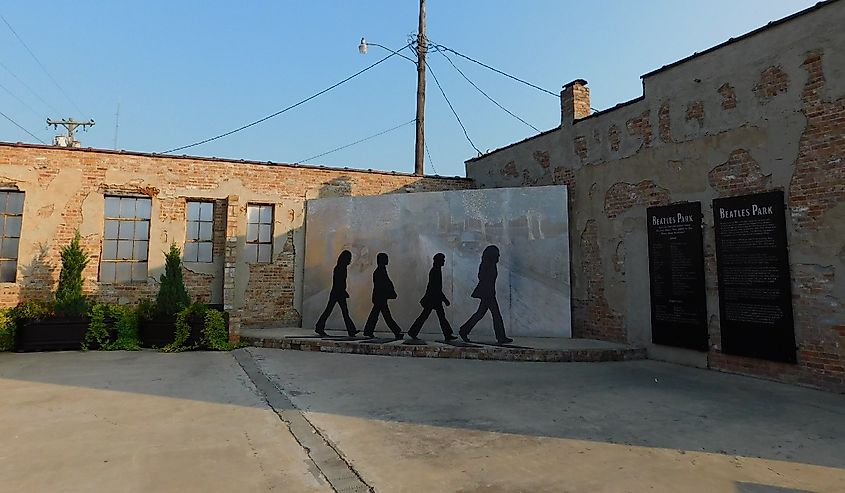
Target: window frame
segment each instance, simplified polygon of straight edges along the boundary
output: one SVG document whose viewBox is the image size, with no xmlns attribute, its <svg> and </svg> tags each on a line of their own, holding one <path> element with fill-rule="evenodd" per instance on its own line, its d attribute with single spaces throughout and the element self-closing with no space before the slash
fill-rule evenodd
<svg viewBox="0 0 845 493">
<path fill-rule="evenodd" d="M 272 264 L 273 260 L 273 242 L 274 236 L 275 204 L 269 203 L 247 203 L 247 215 L 246 222 L 247 228 L 245 239 L 244 255 L 247 263 L 254 264 Z M 251 222 L 250 217 L 250 209 L 257 208 L 257 215 L 258 222 Z M 266 241 L 262 241 L 262 232 L 267 230 L 261 226 L 269 226 L 269 237 Z M 269 222 L 262 220 L 262 211 L 269 207 Z M 256 226 L 254 235 L 250 226 Z M 261 256 L 263 252 L 267 252 L 266 257 Z"/>
<path fill-rule="evenodd" d="M 103 217 L 103 236 L 98 269 L 98 283 L 120 285 L 148 282 L 149 270 L 150 231 L 152 219 L 152 198 L 148 196 L 143 196 L 128 194 L 108 194 L 104 196 Z M 135 200 L 135 207 L 131 216 L 124 216 L 124 200 Z M 137 202 L 141 200 L 147 201 L 148 205 L 146 217 L 138 214 Z M 129 265 L 129 279 L 119 279 L 118 266 Z M 109 199 L 118 199 L 117 206 L 117 215 L 110 215 L 109 206 Z M 146 223 L 146 234 L 142 237 L 137 237 L 137 227 L 138 223 Z M 130 254 L 129 258 L 121 258 L 120 253 L 126 242 L 129 242 Z M 127 237 L 122 237 L 124 229 L 122 225 L 132 223 L 131 236 Z M 113 265 L 110 277 L 104 275 L 104 267 L 109 264 Z M 146 243 L 145 248 L 143 252 L 136 252 L 136 245 L 140 243 Z M 107 249 L 111 248 L 110 242 L 114 242 L 114 254 L 107 254 Z M 117 230 L 113 233 L 109 233 L 110 225 L 115 225 Z M 138 272 L 143 264 L 143 274 Z M 143 258 L 135 257 L 143 253 Z M 105 258 L 111 255 L 115 258 Z"/>
<path fill-rule="evenodd" d="M 16 189 L 0 189 L 0 194 L 4 199 L 0 208 L 0 283 L 4 283 L 13 284 L 17 282 L 17 274 L 19 261 L 20 247 L 20 243 L 23 227 L 23 220 L 26 192 Z M 19 218 L 17 226 L 17 236 L 11 235 L 7 235 L 6 223 L 8 222 L 8 218 Z M 21 197 L 19 204 L 19 212 L 9 212 L 8 206 L 8 198 L 12 195 Z M 15 240 L 14 253 L 14 257 L 5 255 L 6 246 L 5 245 L 7 240 Z M 7 280 L 3 278 L 3 270 L 6 264 L 13 264 L 14 268 L 11 272 L 11 280 Z"/>
<path fill-rule="evenodd" d="M 185 239 L 183 246 L 182 258 L 184 263 L 209 264 L 214 263 L 214 230 L 216 202 L 212 199 L 191 198 L 186 200 L 185 205 Z M 202 244 L 207 244 L 210 250 L 208 260 L 200 260 L 200 248 Z M 211 206 L 211 210 L 210 219 L 206 220 L 202 219 L 202 206 L 207 204 Z M 190 204 L 198 204 L 197 219 L 193 221 L 190 217 Z M 208 224 L 210 231 L 210 237 L 206 240 L 202 239 L 202 224 Z M 190 238 L 191 223 L 197 223 L 197 231 L 196 238 Z M 188 256 L 189 245 L 196 245 L 195 255 L 190 258 Z"/>
</svg>

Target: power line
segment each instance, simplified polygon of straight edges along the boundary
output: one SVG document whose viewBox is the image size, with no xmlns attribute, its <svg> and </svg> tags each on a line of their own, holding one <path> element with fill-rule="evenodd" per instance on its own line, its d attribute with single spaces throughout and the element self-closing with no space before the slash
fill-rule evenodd
<svg viewBox="0 0 845 493">
<path fill-rule="evenodd" d="M 442 45 L 433 45 L 435 51 L 447 51 L 473 62 L 495 72 L 538 90 L 551 95 L 557 98 L 560 95 L 553 92 L 531 83 L 493 67 Z"/>
<path fill-rule="evenodd" d="M 416 122 L 415 118 L 403 123 L 356 141 L 333 149 L 295 162 L 297 164 L 308 161 L 345 149 L 372 139 L 406 126 Z"/>
<path fill-rule="evenodd" d="M 0 66 L 8 72 L 13 77 L 34 96 L 48 109 L 55 113 L 60 113 L 57 109 L 46 101 L 38 94 L 27 84 L 22 80 L 9 68 L 4 63 L 0 62 Z"/>
<path fill-rule="evenodd" d="M 50 73 L 34 53 L 13 28 L 3 15 L 0 13 L 0 18 L 6 25 L 16 38 L 23 46 L 50 79 L 59 90 L 81 115 L 84 113 L 69 95 L 65 91 L 62 87 Z"/>
<path fill-rule="evenodd" d="M 510 115 L 531 128 L 537 132 L 541 132 L 538 128 L 529 123 L 506 108 L 496 101 L 467 77 L 461 69 L 457 67 L 448 55 L 443 51 L 439 51 L 467 82 L 471 85 L 489 100 L 501 109 Z"/>
<path fill-rule="evenodd" d="M 39 113 L 5 86 L 2 84 L 0 84 L 0 89 L 2 89 L 21 104 L 21 105 L 25 107 L 38 116 L 41 117 Z"/>
<path fill-rule="evenodd" d="M 446 95 L 434 72 L 427 62 L 426 65 L 431 73 L 437 86 L 447 103 L 452 112 L 462 129 L 466 138 L 473 148 L 480 154 L 482 154 L 481 150 L 475 145 L 469 136 L 467 130 L 457 113 L 452 104 Z"/>
<path fill-rule="evenodd" d="M 428 141 L 425 141 L 424 144 L 425 150 L 429 160 L 429 164 L 431 167 L 435 175 L 439 174 L 438 173 L 435 168 L 434 165 L 428 145 Z"/>
<path fill-rule="evenodd" d="M 17 127 L 25 132 L 42 144 L 46 145 L 46 143 L 28 130 L 19 124 L 11 118 L 4 113 L 0 111 L 0 116 L 3 116 L 5 118 Z"/>
<path fill-rule="evenodd" d="M 303 104 L 353 79 L 398 54 L 396 51 L 350 76 L 296 103 L 274 113 L 255 121 L 224 133 L 187 145 L 175 148 L 162 152 L 162 154 L 166 154 L 200 145 L 228 136 L 268 120 L 282 114 Z"/>
</svg>

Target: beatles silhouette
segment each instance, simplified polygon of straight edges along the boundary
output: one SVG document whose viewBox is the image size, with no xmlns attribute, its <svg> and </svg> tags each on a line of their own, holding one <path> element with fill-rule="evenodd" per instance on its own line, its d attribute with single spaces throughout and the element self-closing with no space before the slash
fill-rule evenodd
<svg viewBox="0 0 845 493">
<path fill-rule="evenodd" d="M 492 317 L 494 333 L 499 344 L 505 344 L 513 342 L 505 333 L 503 320 L 496 297 L 497 264 L 500 256 L 499 248 L 494 245 L 489 245 L 484 249 L 478 271 L 478 283 L 471 294 L 472 298 L 480 299 L 478 309 L 459 329 L 459 336 L 465 342 L 470 343 L 469 334 L 489 310 Z M 423 310 L 412 325 L 407 335 L 416 341 L 423 325 L 433 310 L 437 314 L 445 341 L 447 342 L 457 339 L 445 314 L 444 306 L 451 306 L 443 291 L 442 280 L 442 268 L 445 263 L 445 254 L 437 253 L 433 258 L 433 265 L 429 272 L 428 284 L 424 296 L 419 300 Z M 372 307 L 364 328 L 364 336 L 372 339 L 380 314 L 394 335 L 395 340 L 401 340 L 403 336 L 402 330 L 392 317 L 387 302 L 397 298 L 395 288 L 387 273 L 388 257 L 387 253 L 377 253 L 377 266 L 373 273 Z M 358 332 L 349 314 L 347 303 L 348 293 L 346 289 L 347 269 L 351 262 L 352 256 L 351 251 L 343 250 L 338 257 L 333 273 L 332 286 L 326 308 L 317 321 L 315 331 L 319 336 L 327 336 L 325 325 L 336 304 L 340 307 L 348 334 L 351 338 Z"/>
<path fill-rule="evenodd" d="M 346 289 L 347 269 L 351 262 L 352 256 L 351 252 L 347 250 L 343 250 L 338 257 L 336 265 L 333 271 L 333 275 L 332 286 L 326 308 L 319 318 L 316 324 L 315 331 L 318 335 L 325 336 L 329 335 L 325 331 L 325 325 L 327 320 L 334 308 L 335 303 L 339 305 L 341 310 L 347 331 L 349 336 L 352 337 L 358 332 L 349 314 L 347 303 L 347 299 L 349 295 Z"/>
<path fill-rule="evenodd" d="M 402 339 L 403 335 L 401 330 L 392 317 L 388 305 L 388 300 L 397 298 L 394 286 L 387 273 L 388 257 L 386 253 L 378 253 L 377 258 L 377 267 L 373 273 L 373 292 L 372 297 L 373 307 L 370 313 L 364 328 L 364 336 L 369 337 L 373 337 L 374 330 L 380 313 L 382 315 L 386 323 L 394 334 L 396 340 Z"/>
<path fill-rule="evenodd" d="M 499 249 L 493 245 L 488 245 L 483 252 L 478 274 L 478 283 L 470 297 L 480 299 L 477 311 L 459 328 L 459 335 L 464 342 L 471 342 L 468 335 L 489 309 L 492 316 L 495 335 L 499 344 L 506 344 L 514 341 L 506 336 L 502 316 L 497 301 L 495 287 L 497 276 L 497 265 L 499 258 Z"/>
<path fill-rule="evenodd" d="M 441 269 L 445 262 L 445 255 L 442 253 L 437 253 L 433 258 L 433 265 L 429 272 L 428 284 L 425 293 L 420 302 L 423 308 L 422 312 L 412 325 L 407 334 L 415 341 L 423 325 L 433 310 L 435 311 L 438 317 L 443 334 L 446 341 L 457 339 L 453 334 L 452 328 L 445 314 L 443 305 L 449 306 L 450 304 L 442 289 L 442 273 Z"/>
</svg>

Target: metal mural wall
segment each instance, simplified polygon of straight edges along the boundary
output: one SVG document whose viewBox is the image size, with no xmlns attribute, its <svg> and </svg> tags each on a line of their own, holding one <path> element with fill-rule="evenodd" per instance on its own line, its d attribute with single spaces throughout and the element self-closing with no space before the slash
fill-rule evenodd
<svg viewBox="0 0 845 493">
<path fill-rule="evenodd" d="M 407 332 L 420 314 L 434 255 L 443 252 L 442 291 L 451 304 L 445 307 L 446 316 L 456 330 L 479 309 L 479 299 L 471 297 L 479 281 L 479 267 L 484 249 L 493 244 L 500 251 L 494 290 L 508 336 L 571 337 L 567 191 L 565 186 L 526 187 L 317 199 L 307 201 L 303 310 L 303 327 L 314 329 L 331 296 L 334 270 L 340 253 L 346 249 L 353 255 L 346 274 L 349 313 L 357 328 L 363 327 L 373 307 L 373 276 L 379 252 L 388 255 L 387 271 L 394 285 L 396 297 L 388 303 L 393 317 L 403 332 Z M 491 317 L 487 313 L 473 330 L 473 337 L 493 338 Z M 335 309 L 324 324 L 327 330 L 346 330 L 341 310 Z M 422 334 L 442 334 L 438 316 L 430 316 L 422 327 Z M 383 320 L 376 330 L 388 330 Z"/>
</svg>

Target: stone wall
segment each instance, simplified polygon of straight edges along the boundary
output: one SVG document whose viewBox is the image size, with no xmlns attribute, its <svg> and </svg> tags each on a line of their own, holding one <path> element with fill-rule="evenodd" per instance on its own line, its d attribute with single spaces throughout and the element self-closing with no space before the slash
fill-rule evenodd
<svg viewBox="0 0 845 493">
<path fill-rule="evenodd" d="M 402 174 L 202 158 L 178 157 L 98 150 L 0 143 L 0 188 L 26 192 L 16 283 L 0 283 L 0 306 L 11 306 L 24 299 L 46 299 L 56 287 L 60 262 L 59 250 L 79 230 L 91 259 L 84 273 L 86 291 L 102 301 L 132 303 L 155 296 L 164 264 L 164 252 L 173 241 L 182 249 L 186 234 L 186 201 L 193 199 L 214 201 L 213 240 L 213 263 L 184 265 L 186 285 L 196 301 L 225 304 L 236 323 L 298 325 L 300 321 L 298 305 L 302 280 L 300 252 L 304 250 L 303 218 L 306 198 L 445 190 L 470 187 L 470 180 L 457 178 L 421 177 Z M 152 197 L 148 276 L 145 281 L 119 284 L 104 284 L 97 281 L 104 225 L 104 195 L 128 195 Z M 249 203 L 273 204 L 274 211 L 272 263 L 249 264 L 243 254 L 246 226 L 246 208 Z"/>
<path fill-rule="evenodd" d="M 825 2 L 806 11 L 643 76 L 644 96 L 601 112 L 578 118 L 590 93 L 576 90 L 581 81 L 566 85 L 562 94 L 562 126 L 466 162 L 467 174 L 480 187 L 526 186 L 567 183 L 570 187 L 574 335 L 647 344 L 652 357 L 845 391 L 845 132 L 845 2 Z M 782 189 L 787 198 L 787 220 L 798 365 L 775 363 L 723 354 L 721 350 L 712 208 L 712 199 Z M 646 207 L 684 201 L 701 201 L 704 216 L 705 265 L 711 348 L 707 354 L 651 345 L 646 222 Z"/>
</svg>

